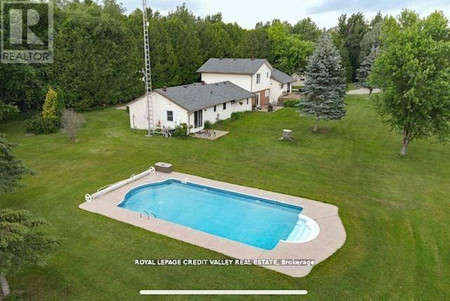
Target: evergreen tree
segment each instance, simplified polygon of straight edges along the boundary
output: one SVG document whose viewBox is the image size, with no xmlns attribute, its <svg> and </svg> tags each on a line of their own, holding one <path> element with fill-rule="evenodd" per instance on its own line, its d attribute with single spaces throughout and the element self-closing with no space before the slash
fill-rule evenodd
<svg viewBox="0 0 450 301">
<path fill-rule="evenodd" d="M 24 266 L 33 265 L 45 265 L 48 255 L 58 244 L 56 239 L 45 234 L 41 230 L 42 226 L 48 224 L 43 220 L 35 218 L 31 213 L 25 210 L 20 210 L 16 211 L 9 209 L 0 209 L 0 284 L 2 291 L 3 297 L 8 296 L 10 292 L 9 285 L 6 276 L 10 273 L 16 272 Z"/>
<path fill-rule="evenodd" d="M 307 79 L 304 86 L 305 98 L 301 101 L 299 105 L 301 113 L 305 115 L 312 115 L 316 117 L 315 126 L 312 132 L 317 132 L 320 119 L 330 120 L 339 119 L 345 116 L 345 105 L 344 98 L 346 91 L 345 69 L 342 66 L 342 59 L 337 49 L 333 44 L 329 33 L 325 33 L 319 41 L 313 54 L 310 58 L 307 67 L 306 75 Z"/>
<path fill-rule="evenodd" d="M 374 88 L 374 87 L 368 80 L 370 74 L 374 63 L 376 58 L 378 49 L 377 48 L 373 48 L 369 54 L 365 58 L 361 64 L 359 69 L 357 71 L 357 85 L 361 87 L 369 89 L 369 98 Z"/>
<path fill-rule="evenodd" d="M 43 105 L 42 111 L 42 115 L 43 119 L 50 120 L 56 120 L 58 117 L 58 111 L 59 107 L 58 102 L 58 96 L 56 92 L 53 88 L 50 87 L 46 95 L 45 101 Z"/>
<path fill-rule="evenodd" d="M 15 145 L 7 141 L 4 134 L 0 134 L 0 195 L 14 190 L 18 185 L 19 180 L 26 174 L 30 174 L 31 172 L 23 166 L 21 161 L 16 158 L 12 153 L 12 150 Z"/>
</svg>

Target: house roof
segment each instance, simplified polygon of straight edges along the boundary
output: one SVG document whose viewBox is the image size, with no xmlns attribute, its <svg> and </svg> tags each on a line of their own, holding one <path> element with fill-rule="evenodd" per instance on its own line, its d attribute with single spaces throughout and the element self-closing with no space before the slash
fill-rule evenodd
<svg viewBox="0 0 450 301">
<path fill-rule="evenodd" d="M 279 70 L 274 68 L 271 73 L 271 78 L 281 83 L 285 84 L 289 83 L 296 82 L 296 79 L 283 72 Z"/>
<path fill-rule="evenodd" d="M 165 89 L 157 89 L 153 91 L 158 93 L 190 112 L 199 110 L 216 105 L 222 104 L 226 102 L 237 101 L 252 97 L 254 94 L 228 81 L 210 84 L 194 83 L 194 84 L 171 87 Z"/>
<path fill-rule="evenodd" d="M 256 59 L 228 58 L 210 58 L 207 62 L 202 65 L 196 72 L 203 73 L 214 73 L 247 74 L 255 74 L 259 70 L 261 66 L 265 63 L 272 69 L 272 67 L 269 62 L 265 59 Z"/>
</svg>

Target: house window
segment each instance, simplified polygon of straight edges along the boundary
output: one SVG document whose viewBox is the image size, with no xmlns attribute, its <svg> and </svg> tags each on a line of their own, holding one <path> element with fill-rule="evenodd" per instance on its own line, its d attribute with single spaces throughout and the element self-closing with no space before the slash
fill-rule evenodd
<svg viewBox="0 0 450 301">
<path fill-rule="evenodd" d="M 167 111 L 167 121 L 173 121 L 173 111 Z"/>
<path fill-rule="evenodd" d="M 223 110 L 226 110 L 226 103 L 223 103 Z"/>
<path fill-rule="evenodd" d="M 261 75 L 259 72 L 256 77 L 256 84 L 259 84 L 261 80 Z"/>
<path fill-rule="evenodd" d="M 214 107 L 214 112 L 216 112 L 216 104 Z"/>
<path fill-rule="evenodd" d="M 246 104 L 248 105 L 249 104 L 249 100 L 247 98 Z"/>
<path fill-rule="evenodd" d="M 269 78 L 269 72 L 267 72 L 266 75 L 267 78 Z"/>
<path fill-rule="evenodd" d="M 269 97 L 269 90 L 266 90 L 265 92 L 265 96 L 266 98 Z"/>
</svg>

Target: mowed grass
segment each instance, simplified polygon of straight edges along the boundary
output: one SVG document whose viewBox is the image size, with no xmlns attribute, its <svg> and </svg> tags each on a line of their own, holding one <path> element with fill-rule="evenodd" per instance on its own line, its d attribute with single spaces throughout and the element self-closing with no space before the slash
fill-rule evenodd
<svg viewBox="0 0 450 301">
<path fill-rule="evenodd" d="M 139 289 L 307 289 L 312 299 L 450 299 L 450 257 L 450 151 L 448 146 L 421 140 L 412 144 L 407 158 L 399 158 L 400 137 L 390 132 L 364 96 L 347 97 L 348 115 L 340 122 L 321 122 L 321 134 L 310 133 L 314 120 L 298 116 L 295 109 L 283 109 L 274 113 L 252 113 L 239 120 L 226 122 L 222 128 L 230 130 L 230 134 L 214 142 L 191 138 L 185 140 L 144 137 L 142 132 L 134 133 L 129 130 L 127 113 L 112 108 L 84 114 L 88 125 L 79 132 L 79 141 L 71 144 L 62 133 L 44 136 L 25 136 L 24 123 L 16 122 L 0 125 L 0 131 L 7 133 L 8 139 L 19 144 L 14 153 L 37 175 L 25 177 L 22 188 L 1 198 L 0 207 L 25 208 L 52 223 L 49 231 L 61 239 L 62 244 L 45 268 L 29 268 L 10 278 L 12 289 L 26 299 L 122 300 L 139 298 Z M 172 162 L 176 170 L 218 180 L 304 197 L 337 205 L 347 233 L 345 246 L 330 258 L 316 266 L 306 278 L 293 278 L 259 267 L 143 267 L 134 265 L 134 259 L 223 259 L 223 255 L 143 230 L 78 208 L 86 193 L 144 170 L 157 161 Z M 295 141 L 290 143 L 277 140 L 284 128 L 292 129 Z"/>
</svg>

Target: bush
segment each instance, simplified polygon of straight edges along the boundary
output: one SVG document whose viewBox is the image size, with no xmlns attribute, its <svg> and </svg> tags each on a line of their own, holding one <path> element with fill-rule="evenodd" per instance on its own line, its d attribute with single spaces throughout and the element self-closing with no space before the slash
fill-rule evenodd
<svg viewBox="0 0 450 301">
<path fill-rule="evenodd" d="M 174 132 L 173 135 L 175 137 L 184 139 L 185 138 L 188 136 L 188 127 L 186 123 L 182 123 L 182 124 L 176 127 Z"/>
<path fill-rule="evenodd" d="M 61 124 L 61 120 L 65 106 L 64 102 L 63 91 L 58 89 L 58 93 L 50 86 L 46 95 L 45 101 L 43 105 L 41 114 L 35 116 L 30 119 L 26 122 L 27 127 L 27 131 L 36 134 L 49 134 L 58 132 L 60 128 Z"/>
<path fill-rule="evenodd" d="M 44 119 L 41 115 L 37 115 L 26 121 L 27 131 L 36 134 L 49 134 L 58 132 L 60 128 L 60 121 L 57 119 Z"/>
<path fill-rule="evenodd" d="M 68 136 L 71 141 L 74 141 L 76 137 L 76 134 L 79 128 L 84 124 L 84 120 L 81 114 L 76 113 L 75 111 L 71 109 L 66 109 L 68 110 L 64 110 L 62 117 L 62 128 L 64 133 Z"/>
<path fill-rule="evenodd" d="M 210 121 L 205 121 L 204 124 L 204 128 L 205 130 L 209 130 L 212 129 L 212 125 Z"/>
<path fill-rule="evenodd" d="M 246 112 L 233 112 L 231 115 L 231 120 L 236 120 L 240 119 L 246 115 L 248 113 Z"/>
<path fill-rule="evenodd" d="M 58 95 L 54 89 L 50 87 L 46 95 L 45 101 L 42 108 L 42 116 L 44 120 L 58 119 L 60 114 L 59 114 L 58 110 L 60 110 L 60 107 L 58 103 Z"/>
<path fill-rule="evenodd" d="M 300 102 L 300 100 L 296 99 L 289 99 L 283 102 L 283 104 L 284 107 L 289 107 L 293 108 L 294 107 L 298 107 L 298 106 Z"/>
</svg>

